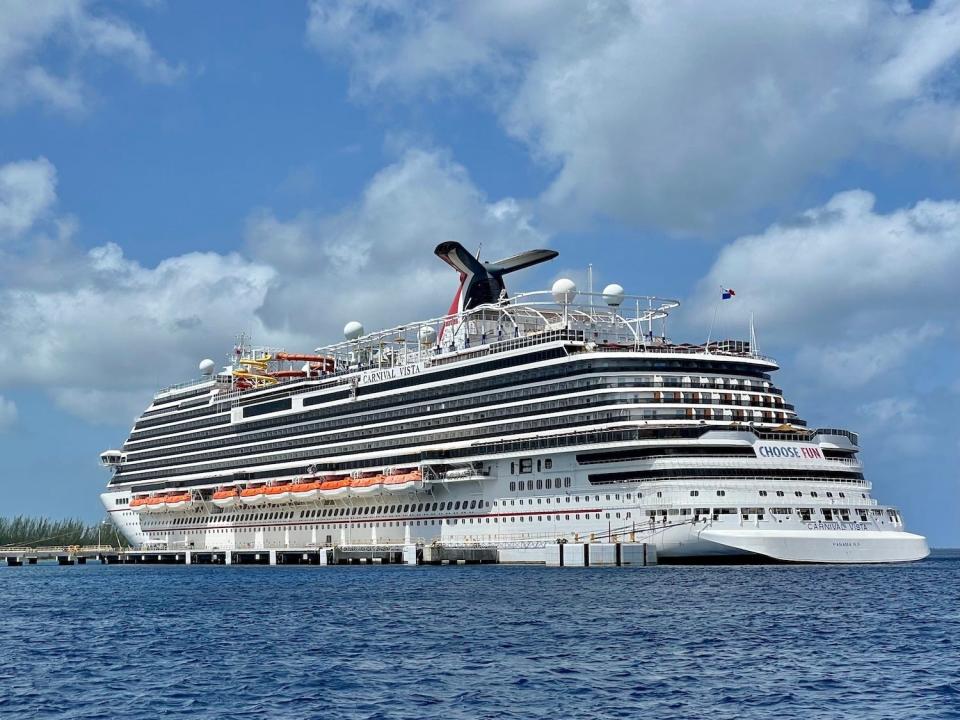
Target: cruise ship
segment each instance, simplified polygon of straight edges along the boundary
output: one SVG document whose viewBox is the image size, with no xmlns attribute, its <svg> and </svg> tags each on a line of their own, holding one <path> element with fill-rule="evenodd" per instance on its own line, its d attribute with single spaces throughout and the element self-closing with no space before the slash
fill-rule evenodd
<svg viewBox="0 0 960 720">
<path fill-rule="evenodd" d="M 571 280 L 559 279 L 549 291 L 507 294 L 503 276 L 556 257 L 552 250 L 533 250 L 496 262 L 482 262 L 457 242 L 440 243 L 434 253 L 460 275 L 460 284 L 447 315 L 369 333 L 356 320 L 346 324 L 343 341 L 305 354 L 251 345 L 242 337 L 222 369 L 204 359 L 197 380 L 158 391 L 120 448 L 99 456 L 112 475 L 101 499 L 116 526 L 133 546 L 196 549 L 257 549 L 402 544 L 439 544 L 520 547 L 569 542 L 642 542 L 656 546 L 659 562 L 782 562 L 861 563 L 914 561 L 929 554 L 925 537 L 907 532 L 898 509 L 877 502 L 863 473 L 857 433 L 842 428 L 808 428 L 771 377 L 779 366 L 747 340 L 672 343 L 663 328 L 677 301 L 627 293 L 615 283 L 596 293 L 579 291 Z"/>
</svg>

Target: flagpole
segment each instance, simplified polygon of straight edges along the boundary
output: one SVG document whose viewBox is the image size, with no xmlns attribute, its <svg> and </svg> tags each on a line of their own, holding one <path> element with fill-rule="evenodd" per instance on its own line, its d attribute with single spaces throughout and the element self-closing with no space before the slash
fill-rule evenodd
<svg viewBox="0 0 960 720">
<path fill-rule="evenodd" d="M 719 308 L 723 298 L 723 293 L 726 292 L 726 288 L 721 287 L 721 294 L 719 299 L 715 303 L 713 317 L 709 328 L 707 341 L 704 349 L 709 353 L 709 345 L 711 341 L 715 323 L 717 319 Z"/>
<path fill-rule="evenodd" d="M 705 346 L 705 350 L 709 353 L 709 345 L 711 341 L 712 334 L 717 317 L 720 304 L 721 301 L 716 301 L 713 316 L 709 329 L 708 334 L 707 340 Z"/>
</svg>

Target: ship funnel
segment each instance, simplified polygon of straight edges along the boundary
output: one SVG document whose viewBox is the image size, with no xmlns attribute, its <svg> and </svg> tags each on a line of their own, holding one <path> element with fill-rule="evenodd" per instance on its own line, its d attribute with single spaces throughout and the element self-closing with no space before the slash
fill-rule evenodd
<svg viewBox="0 0 960 720">
<path fill-rule="evenodd" d="M 497 302 L 506 292 L 503 275 L 535 265 L 557 257 L 558 252 L 544 249 L 529 250 L 507 258 L 492 262 L 482 262 L 459 243 L 451 241 L 439 244 L 435 249 L 435 254 L 454 269 L 461 275 L 461 286 L 455 301 L 456 308 L 451 308 L 451 313 L 464 311 L 483 304 Z"/>
</svg>

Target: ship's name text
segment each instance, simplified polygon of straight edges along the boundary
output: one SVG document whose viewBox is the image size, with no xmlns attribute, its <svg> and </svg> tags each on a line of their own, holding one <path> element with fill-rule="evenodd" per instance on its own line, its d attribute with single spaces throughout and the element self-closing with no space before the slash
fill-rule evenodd
<svg viewBox="0 0 960 720">
<path fill-rule="evenodd" d="M 360 375 L 360 384 L 376 383 L 416 375 L 423 371 L 423 366 L 419 364 L 412 364 L 389 368 L 365 371 Z"/>
<path fill-rule="evenodd" d="M 808 530 L 848 530 L 865 531 L 870 529 L 869 524 L 864 522 L 848 521 L 812 521 L 805 523 Z"/>
</svg>

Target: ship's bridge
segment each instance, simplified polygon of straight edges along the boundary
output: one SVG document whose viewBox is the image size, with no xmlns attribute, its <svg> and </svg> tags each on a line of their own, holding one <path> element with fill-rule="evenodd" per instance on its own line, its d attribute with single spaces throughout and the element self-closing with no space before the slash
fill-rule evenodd
<svg viewBox="0 0 960 720">
<path fill-rule="evenodd" d="M 100 454 L 100 462 L 103 467 L 116 468 L 122 465 L 126 462 L 127 454 L 119 450 L 110 449 Z"/>
</svg>

